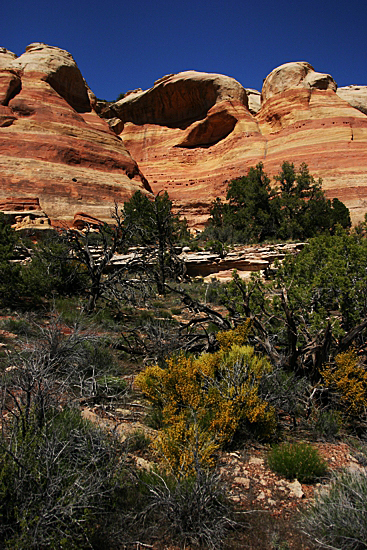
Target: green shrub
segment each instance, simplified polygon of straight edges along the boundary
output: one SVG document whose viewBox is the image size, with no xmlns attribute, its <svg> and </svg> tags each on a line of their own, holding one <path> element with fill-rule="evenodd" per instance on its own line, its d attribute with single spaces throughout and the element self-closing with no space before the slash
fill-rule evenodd
<svg viewBox="0 0 367 550">
<path fill-rule="evenodd" d="M 127 383 L 125 379 L 121 377 L 107 374 L 96 379 L 97 396 L 100 397 L 110 397 L 108 398 L 119 396 L 127 392 Z"/>
<path fill-rule="evenodd" d="M 155 318 L 155 314 L 154 311 L 148 310 L 143 310 L 139 312 L 139 320 L 142 321 L 149 321 L 154 319 Z"/>
<path fill-rule="evenodd" d="M 313 505 L 303 513 L 301 524 L 303 531 L 323 548 L 328 548 L 348 550 L 361 550 L 367 548 L 367 473 L 358 472 L 350 473 L 345 472 L 335 474 L 329 491 L 324 491 L 317 496 Z"/>
<path fill-rule="evenodd" d="M 156 309 L 163 308 L 165 307 L 165 303 L 163 301 L 159 301 L 160 300 L 156 301 L 153 301 L 152 304 L 153 308 L 158 308 Z"/>
<path fill-rule="evenodd" d="M 323 439 L 328 440 L 334 440 L 338 435 L 340 431 L 342 424 L 342 416 L 340 412 L 333 410 L 324 410 L 318 412 L 316 417 L 314 421 L 313 428 L 315 435 Z"/>
<path fill-rule="evenodd" d="M 166 309 L 159 309 L 157 312 L 157 317 L 165 319 L 169 319 L 172 318 L 172 315 L 170 311 Z"/>
<path fill-rule="evenodd" d="M 102 327 L 107 330 L 115 331 L 119 331 L 121 329 L 116 322 L 116 320 L 111 312 L 106 305 L 100 304 L 102 306 L 98 310 L 92 317 L 92 322 Z"/>
<path fill-rule="evenodd" d="M 3 213 L 0 212 L 0 307 L 14 307 L 14 303 L 22 296 L 24 290 L 24 286 L 22 278 L 22 268 L 20 264 L 12 262 L 16 256 L 16 247 L 22 244 L 21 243 L 18 235 L 7 221 Z"/>
<path fill-rule="evenodd" d="M 127 438 L 125 442 L 125 446 L 128 452 L 132 452 L 141 451 L 147 450 L 151 442 L 151 438 L 141 429 L 137 429 L 131 433 Z"/>
<path fill-rule="evenodd" d="M 271 469 L 280 475 L 290 479 L 297 479 L 301 482 L 310 482 L 324 475 L 327 469 L 327 464 L 320 456 L 317 450 L 309 444 L 303 443 L 284 443 L 274 447 L 270 452 L 268 458 L 268 462 Z"/>
<path fill-rule="evenodd" d="M 27 295 L 32 297 L 36 300 L 46 297 L 53 297 L 55 294 L 59 296 L 73 296 L 83 294 L 90 283 L 87 269 L 80 264 L 70 253 L 70 244 L 67 239 L 66 234 L 60 235 L 52 231 L 48 237 L 40 241 L 33 247 L 33 251 L 30 262 L 26 265 L 22 271 L 22 275 L 26 288 Z"/>
<path fill-rule="evenodd" d="M 1 328 L 7 331 L 14 333 L 18 335 L 26 336 L 30 336 L 34 334 L 35 330 L 31 325 L 26 319 L 14 319 L 10 318 L 2 321 L 1 324 Z"/>
<path fill-rule="evenodd" d="M 82 312 L 83 307 L 83 303 L 80 297 L 72 296 L 74 297 L 64 297 L 56 296 L 54 302 L 54 306 L 55 310 L 62 318 L 63 322 L 72 324 L 76 322 L 80 322 L 83 317 Z"/>
</svg>

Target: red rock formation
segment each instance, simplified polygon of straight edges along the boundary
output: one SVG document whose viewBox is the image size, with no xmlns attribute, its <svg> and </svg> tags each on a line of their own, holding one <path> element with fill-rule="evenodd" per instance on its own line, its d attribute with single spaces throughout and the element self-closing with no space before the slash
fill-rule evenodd
<svg viewBox="0 0 367 550">
<path fill-rule="evenodd" d="M 97 100 L 86 84 L 71 55 L 63 50 L 37 43 L 29 46 L 20 58 L 0 47 L 0 197 L 38 197 L 49 216 L 66 226 L 73 223 L 75 211 L 108 221 L 114 201 L 121 203 L 138 190 L 145 192 L 167 190 L 177 209 L 186 216 L 193 227 L 202 227 L 207 219 L 210 203 L 218 196 L 225 196 L 228 181 L 245 173 L 249 167 L 261 161 L 270 175 L 277 173 L 283 161 L 306 162 L 312 174 L 322 178 L 327 195 L 341 198 L 350 209 L 354 222 L 364 217 L 367 194 L 367 116 L 336 94 L 336 84 L 330 75 L 316 72 L 307 62 L 288 63 L 274 70 L 264 81 L 260 110 L 259 95 L 255 90 L 246 90 L 235 80 L 226 76 L 189 71 L 163 77 L 149 91 L 135 90 L 116 103 L 106 106 Z M 361 105 L 363 98 L 351 103 Z"/>
<path fill-rule="evenodd" d="M 248 107 L 248 94 L 237 81 L 228 77 L 191 71 L 168 76 L 156 82 L 150 90 L 133 92 L 111 106 L 104 116 L 120 119 L 125 125 L 120 135 L 128 149 L 147 177 L 155 192 L 164 189 L 168 191 L 175 204 L 194 227 L 201 227 L 208 215 L 208 206 L 216 196 L 224 197 L 228 181 L 245 173 L 249 167 L 261 161 L 270 175 L 277 173 L 283 160 L 294 162 L 298 166 L 302 161 L 307 163 L 312 174 L 323 178 L 324 188 L 329 196 L 335 196 L 347 203 L 354 221 L 362 218 L 365 210 L 364 201 L 367 194 L 367 117 L 335 94 L 336 84 L 330 75 L 315 72 L 307 62 L 286 64 L 274 70 L 265 80 L 262 95 L 262 106 L 255 116 L 256 106 L 251 105 L 251 113 Z"/>
<path fill-rule="evenodd" d="M 18 58 L 6 50 L 0 49 L 0 196 L 39 196 L 43 206 L 51 217 L 72 220 L 75 212 L 81 209 L 108 221 L 115 200 L 120 203 L 126 200 L 137 190 L 150 191 L 149 185 L 121 141 L 101 118 L 91 109 L 95 101 L 71 55 L 63 50 L 37 43 L 28 46 L 25 53 Z"/>
<path fill-rule="evenodd" d="M 40 201 L 39 203 L 39 198 L 23 197 L 15 198 L 17 197 L 9 197 L 11 198 L 0 199 L 0 211 L 36 211 L 41 210 Z"/>
<path fill-rule="evenodd" d="M 267 145 L 265 167 L 271 174 L 275 174 L 283 160 L 289 160 L 299 164 L 306 161 L 311 173 L 323 179 L 323 186 L 328 196 L 340 198 L 349 208 L 354 222 L 363 219 L 366 208 L 365 201 L 367 190 L 367 116 L 355 109 L 335 93 L 336 85 L 330 75 L 316 74 L 308 63 L 293 63 L 284 65 L 270 73 L 264 83 L 262 95 L 265 100 L 257 116 L 262 135 L 266 137 Z"/>
<path fill-rule="evenodd" d="M 98 229 L 102 224 L 103 226 L 103 221 L 100 220 L 83 212 L 77 212 L 74 216 L 74 221 L 73 219 L 72 227 L 73 229 L 77 229 L 81 231 L 87 227 L 93 228 L 94 229 Z"/>
<path fill-rule="evenodd" d="M 148 180 L 155 192 L 164 188 L 192 225 L 202 226 L 208 216 L 208 206 L 214 198 L 225 193 L 225 180 L 243 173 L 245 168 L 242 162 L 240 171 L 235 173 L 231 167 L 246 153 L 254 163 L 263 152 L 265 139 L 261 136 L 256 120 L 247 108 L 248 103 L 247 94 L 241 85 L 232 78 L 219 75 L 189 71 L 161 78 L 149 91 L 132 93 L 112 106 L 112 110 L 124 123 L 124 129 L 120 135 L 129 151 L 149 173 Z"/>
</svg>

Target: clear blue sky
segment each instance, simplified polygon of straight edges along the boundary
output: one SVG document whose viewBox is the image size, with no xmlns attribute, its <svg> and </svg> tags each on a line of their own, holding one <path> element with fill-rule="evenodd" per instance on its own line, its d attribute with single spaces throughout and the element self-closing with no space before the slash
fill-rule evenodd
<svg viewBox="0 0 367 550">
<path fill-rule="evenodd" d="M 262 81 L 272 69 L 287 61 L 309 61 L 318 72 L 329 72 L 340 86 L 351 84 L 367 84 L 367 0 L 309 0 L 305 2 L 285 0 L 211 0 L 187 0 L 179 2 L 164 0 L 106 0 L 97 2 L 82 0 L 13 0 L 2 3 L 0 24 L 0 45 L 20 55 L 29 43 L 42 42 L 63 48 L 72 54 L 89 86 L 99 98 L 114 99 L 119 93 L 138 88 L 148 89 L 162 75 L 191 69 L 199 71 L 221 73 L 235 78 L 245 87 L 261 90 Z"/>
</svg>

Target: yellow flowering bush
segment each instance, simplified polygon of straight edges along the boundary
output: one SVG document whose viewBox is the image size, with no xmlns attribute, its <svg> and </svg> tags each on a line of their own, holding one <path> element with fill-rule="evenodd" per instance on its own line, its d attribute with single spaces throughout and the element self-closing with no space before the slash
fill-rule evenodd
<svg viewBox="0 0 367 550">
<path fill-rule="evenodd" d="M 247 322 L 243 325 L 233 330 L 217 334 L 221 349 L 213 354 L 206 353 L 197 358 L 180 355 L 167 359 L 165 369 L 155 365 L 147 368 L 137 376 L 136 383 L 154 406 L 159 407 L 162 411 L 163 425 L 159 435 L 154 444 L 156 450 L 164 456 L 171 468 L 189 473 L 195 466 L 195 461 L 199 460 L 201 464 L 212 465 L 214 452 L 232 440 L 241 429 L 261 428 L 263 435 L 270 435 L 275 427 L 275 411 L 259 394 L 259 385 L 263 376 L 272 370 L 270 363 L 264 358 L 257 355 L 252 347 L 244 344 L 251 324 Z"/>
<path fill-rule="evenodd" d="M 366 409 L 367 405 L 367 370 L 358 364 L 358 359 L 355 351 L 351 350 L 340 354 L 335 357 L 335 365 L 329 365 L 323 368 L 321 372 L 326 385 L 337 392 L 341 400 L 346 406 L 346 413 L 354 416 L 358 415 Z"/>
<path fill-rule="evenodd" d="M 219 342 L 221 350 L 229 350 L 232 345 L 236 344 L 240 345 L 245 343 L 247 341 L 249 332 L 251 328 L 251 320 L 247 319 L 245 322 L 234 329 L 226 331 L 222 331 L 217 334 L 217 341 Z"/>
</svg>

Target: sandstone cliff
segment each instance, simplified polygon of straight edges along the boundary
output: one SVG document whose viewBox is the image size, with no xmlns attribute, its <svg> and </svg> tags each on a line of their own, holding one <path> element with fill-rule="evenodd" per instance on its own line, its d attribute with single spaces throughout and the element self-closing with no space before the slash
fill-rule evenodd
<svg viewBox="0 0 367 550">
<path fill-rule="evenodd" d="M 302 161 L 307 163 L 312 174 L 323 179 L 325 190 L 330 197 L 338 197 L 348 205 L 354 222 L 363 218 L 367 193 L 367 116 L 336 94 L 337 85 L 330 75 L 316 72 L 308 62 L 296 62 L 283 65 L 274 70 L 265 80 L 262 92 L 261 109 L 258 92 L 246 90 L 234 79 L 220 75 L 189 71 L 164 77 L 148 90 L 136 90 L 109 107 L 102 115 L 111 119 L 128 149 L 147 177 L 154 191 L 166 189 L 177 206 L 193 225 L 199 227 L 206 221 L 209 203 L 217 196 L 224 197 L 228 180 L 244 174 L 249 167 L 261 161 L 270 175 L 277 173 L 283 160 L 293 161 L 298 166 Z"/>
<path fill-rule="evenodd" d="M 110 212 L 114 201 L 121 203 L 139 189 L 150 191 L 149 185 L 120 139 L 94 111 L 95 98 L 90 91 L 69 52 L 43 44 L 36 43 L 28 46 L 25 53 L 18 58 L 6 49 L 0 48 L 0 197 L 39 197 L 42 206 L 50 217 L 72 220 L 75 212 L 82 210 L 103 219 L 110 219 Z"/>
<path fill-rule="evenodd" d="M 345 100 L 358 110 L 367 115 L 367 86 L 349 85 L 351 86 L 342 87 L 337 89 L 338 96 Z"/>
<path fill-rule="evenodd" d="M 113 201 L 122 202 L 137 190 L 145 192 L 167 190 L 175 205 L 188 219 L 191 226 L 202 227 L 207 219 L 210 203 L 218 196 L 224 197 L 228 181 L 245 173 L 249 167 L 261 161 L 270 175 L 277 173 L 283 161 L 306 162 L 312 174 L 323 179 L 324 188 L 330 197 L 338 197 L 349 206 L 354 223 L 363 218 L 367 205 L 367 116 L 366 85 L 338 89 L 331 75 L 316 72 L 307 62 L 288 63 L 277 68 L 265 79 L 262 92 L 245 88 L 234 79 L 227 76 L 189 71 L 163 77 L 148 90 L 135 90 L 116 103 L 104 105 L 97 101 L 85 82 L 71 55 L 67 51 L 35 42 L 19 57 L 0 47 L 0 198 L 12 197 L 18 199 L 37 197 L 49 217 L 71 222 L 77 212 L 108 221 Z"/>
</svg>

